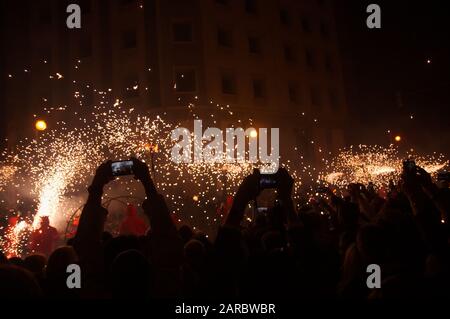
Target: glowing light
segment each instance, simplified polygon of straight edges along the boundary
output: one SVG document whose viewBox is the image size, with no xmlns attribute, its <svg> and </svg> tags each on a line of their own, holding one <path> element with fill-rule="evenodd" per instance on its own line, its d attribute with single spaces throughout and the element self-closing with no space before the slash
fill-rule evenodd
<svg viewBox="0 0 450 319">
<path fill-rule="evenodd" d="M 47 123 L 43 120 L 38 120 L 37 122 L 36 120 L 35 126 L 36 130 L 41 131 L 45 131 L 47 128 Z"/>
<path fill-rule="evenodd" d="M 193 201 L 196 202 L 200 201 L 199 200 L 199 197 L 196 195 L 193 196 Z"/>
<path fill-rule="evenodd" d="M 400 135 L 396 135 L 398 136 L 394 136 L 396 137 L 394 138 L 396 142 L 400 142 L 402 139 Z"/>
<path fill-rule="evenodd" d="M 250 133 L 250 137 L 255 138 L 258 136 L 258 132 L 256 130 L 252 130 Z"/>
</svg>

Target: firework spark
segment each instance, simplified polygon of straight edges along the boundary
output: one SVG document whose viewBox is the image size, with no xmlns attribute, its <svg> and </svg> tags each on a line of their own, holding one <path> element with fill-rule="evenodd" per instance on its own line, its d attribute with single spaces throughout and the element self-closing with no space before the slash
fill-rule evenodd
<svg viewBox="0 0 450 319">
<path fill-rule="evenodd" d="M 432 174 L 443 168 L 448 164 L 443 155 L 439 155 L 425 156 L 409 152 L 401 156 L 399 153 L 398 148 L 392 145 L 388 147 L 360 145 L 342 151 L 334 158 L 329 161 L 324 160 L 327 169 L 319 174 L 319 179 L 329 184 L 344 187 L 350 183 L 358 183 L 367 184 L 370 182 L 379 187 L 388 184 L 390 180 L 397 180 L 402 172 L 404 159 L 409 158 L 414 159 L 417 165 L 423 168 L 428 172 Z"/>
<path fill-rule="evenodd" d="M 3 231 L 0 244 L 9 255 L 22 255 L 26 250 L 26 243 L 31 232 L 39 226 L 40 217 L 49 215 L 50 223 L 62 232 L 75 213 L 79 215 L 81 205 L 85 202 L 86 190 L 98 165 L 107 159 L 120 160 L 134 156 L 149 164 L 159 191 L 166 196 L 175 220 L 188 223 L 195 229 L 200 225 L 207 229 L 219 224 L 224 216 L 211 214 L 228 195 L 233 195 L 243 178 L 259 167 L 258 163 L 240 162 L 230 163 L 224 158 L 221 163 L 195 162 L 190 164 L 174 164 L 171 160 L 171 150 L 174 143 L 171 139 L 171 130 L 183 125 L 167 121 L 167 114 L 142 114 L 115 96 L 111 88 L 104 91 L 95 89 L 93 85 L 88 85 L 66 78 L 63 74 L 53 72 L 49 74 L 51 80 L 72 83 L 75 107 L 64 105 L 53 106 L 48 105 L 43 109 L 49 118 L 55 113 L 71 118 L 70 124 L 61 120 L 34 139 L 24 139 L 13 151 L 3 152 L 0 168 L 0 199 L 7 198 L 9 206 L 7 216 L 19 216 L 20 220 Z M 301 150 L 293 163 L 288 159 L 281 161 L 295 180 L 294 193 L 298 199 L 303 180 L 309 180 L 313 183 L 323 181 L 340 186 L 353 182 L 384 184 L 400 173 L 402 162 L 395 147 L 359 146 L 344 151 L 332 160 L 323 159 L 327 169 L 318 175 L 315 167 L 304 163 Z M 110 199 L 123 192 L 135 198 L 144 197 L 140 184 L 131 178 L 121 178 L 109 184 L 105 190 L 104 199 Z M 447 165 L 442 156 L 433 155 L 429 157 L 414 156 L 416 163 L 430 172 L 435 172 Z M 231 105 L 220 105 L 211 100 L 210 105 L 216 107 L 208 117 L 216 125 L 218 117 L 224 119 L 234 115 Z M 185 111 L 194 119 L 199 119 L 199 113 L 194 103 L 186 102 Z M 253 127 L 253 119 L 237 120 L 240 126 Z M 23 207 L 30 199 L 34 206 L 29 215 Z M 87 93 L 95 96 L 96 105 L 89 104 L 86 100 Z M 312 140 L 311 144 L 322 153 L 322 147 Z M 78 60 L 74 69 L 79 70 L 83 64 Z M 313 117 L 314 126 L 321 122 Z M 131 90 L 138 90 L 139 86 L 135 84 Z M 301 112 L 300 118 L 305 119 L 305 112 Z M 49 99 L 42 97 L 42 101 L 47 103 Z"/>
</svg>

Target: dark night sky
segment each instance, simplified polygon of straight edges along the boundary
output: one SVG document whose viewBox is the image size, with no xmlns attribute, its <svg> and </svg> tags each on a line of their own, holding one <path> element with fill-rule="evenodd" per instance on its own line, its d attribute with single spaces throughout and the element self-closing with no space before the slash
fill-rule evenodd
<svg viewBox="0 0 450 319">
<path fill-rule="evenodd" d="M 438 150 L 447 153 L 450 145 L 448 125 L 450 98 L 450 63 L 448 12 L 440 1 L 429 1 L 420 3 L 409 1 L 359 1 L 348 0 L 336 2 L 341 54 L 343 58 L 348 102 L 350 106 L 350 124 L 355 128 L 348 138 L 355 143 L 383 142 L 380 138 L 388 129 L 401 135 L 405 146 L 427 151 Z M 368 15 L 365 11 L 369 3 L 376 3 L 381 6 L 382 18 L 382 29 L 371 30 L 366 27 L 365 20 Z M 427 59 L 431 59 L 431 64 L 427 64 Z M 389 138 L 386 133 L 386 143 Z M 412 121 L 410 115 L 415 116 Z"/>
<path fill-rule="evenodd" d="M 0 149 L 3 149 L 4 145 L 4 140 L 6 136 L 5 127 L 5 121 L 6 121 L 5 117 L 3 101 L 4 101 L 4 92 L 3 88 L 6 74 L 5 75 L 4 60 L 5 49 L 4 44 L 0 50 Z M 5 29 L 3 16 L 4 14 L 4 4 L 0 2 L 0 16 L 0 39 L 4 39 L 4 29 Z"/>
<path fill-rule="evenodd" d="M 349 106 L 348 135 L 348 143 L 374 143 L 387 144 L 391 138 L 386 133 L 387 129 L 402 135 L 404 145 L 425 151 L 436 150 L 448 153 L 450 142 L 448 119 L 450 114 L 450 62 L 448 14 L 443 1 L 430 1 L 419 3 L 405 0 L 373 1 L 349 0 L 340 0 L 335 2 L 340 40 L 341 55 L 343 60 L 347 98 Z M 371 30 L 366 27 L 366 6 L 371 3 L 380 4 L 382 11 L 382 30 Z M 2 78 L 1 84 L 5 79 L 5 74 L 2 56 L 8 46 L 4 46 L 0 51 L 0 70 Z M 5 137 L 2 129 L 5 125 L 4 108 L 3 102 L 0 111 L 0 137 Z M 7 10 L 0 10 L 0 18 Z M 4 92 L 0 88 L 0 102 Z M 426 59 L 431 59 L 431 64 L 426 63 Z M 412 121 L 410 115 L 415 116 Z M 0 33 L 4 30 L 2 25 Z"/>
</svg>

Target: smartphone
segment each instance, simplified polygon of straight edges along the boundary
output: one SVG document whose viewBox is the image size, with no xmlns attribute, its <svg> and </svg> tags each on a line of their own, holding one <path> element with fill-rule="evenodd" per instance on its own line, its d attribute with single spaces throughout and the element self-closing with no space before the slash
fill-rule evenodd
<svg viewBox="0 0 450 319">
<path fill-rule="evenodd" d="M 268 213 L 269 212 L 269 208 L 267 207 L 257 207 L 257 213 L 264 214 Z"/>
<path fill-rule="evenodd" d="M 260 189 L 269 189 L 276 188 L 278 184 L 277 181 L 276 176 L 278 175 L 274 174 L 260 174 Z"/>
<path fill-rule="evenodd" d="M 133 173 L 133 161 L 129 160 L 125 160 L 127 161 L 120 161 L 112 162 L 111 167 L 113 177 L 114 176 L 119 176 L 132 175 Z"/>
</svg>

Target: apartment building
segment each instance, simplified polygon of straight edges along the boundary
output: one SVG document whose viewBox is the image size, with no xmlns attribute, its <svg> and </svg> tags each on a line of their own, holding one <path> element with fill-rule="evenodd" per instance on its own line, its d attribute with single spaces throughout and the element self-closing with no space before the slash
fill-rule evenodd
<svg viewBox="0 0 450 319">
<path fill-rule="evenodd" d="M 19 36 L 23 38 L 6 53 L 5 66 L 18 67 L 19 63 L 13 54 L 18 47 L 27 48 L 23 55 L 24 65 L 32 70 L 20 81 L 21 93 L 14 96 L 19 84 L 9 80 L 4 104 L 9 108 L 25 104 L 24 111 L 9 113 L 12 118 L 19 116 L 32 120 L 32 114 L 40 114 L 47 105 L 65 105 L 73 103 L 73 93 L 76 89 L 83 97 L 84 109 L 98 102 L 98 97 L 93 90 L 111 90 L 111 95 L 122 98 L 125 104 L 143 111 L 158 114 L 165 112 L 167 117 L 184 123 L 190 121 L 187 105 L 193 102 L 199 115 L 207 121 L 212 113 L 220 126 L 239 125 L 251 117 L 255 127 L 280 127 L 282 148 L 298 147 L 309 158 L 317 160 L 327 151 L 334 151 L 344 144 L 343 127 L 347 112 L 333 11 L 332 0 L 138 0 L 72 0 L 48 0 L 44 1 L 25 1 L 19 9 L 27 14 Z M 66 25 L 66 8 L 69 3 L 79 3 L 82 14 L 82 29 L 68 29 Z M 233 115 L 221 113 L 220 106 L 228 105 L 233 111 Z M 58 73 L 65 77 L 57 82 L 53 77 Z M 13 123 L 10 131 L 16 130 Z"/>
</svg>

